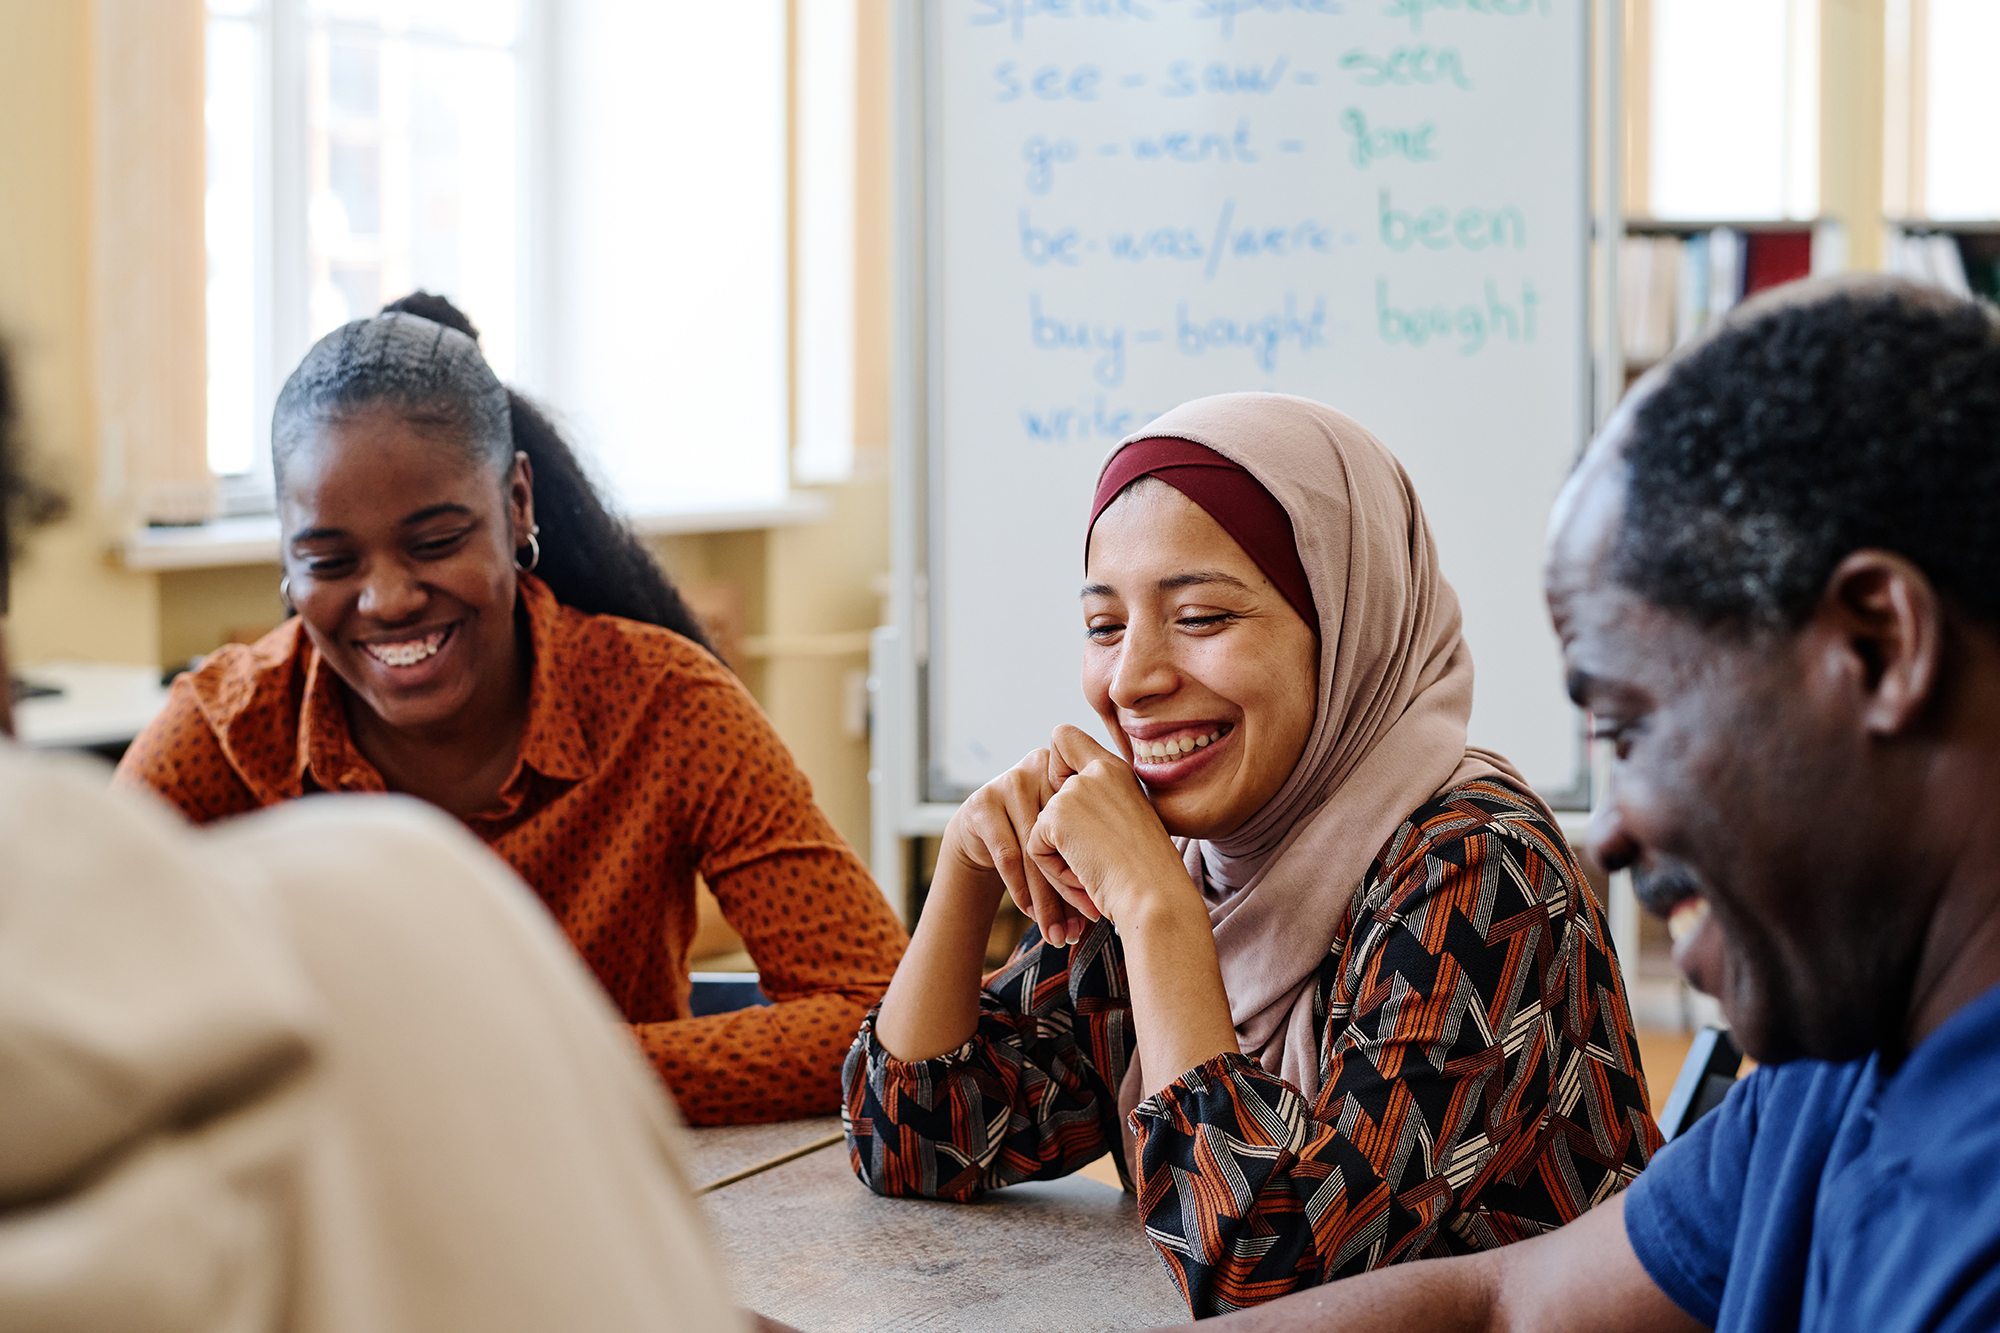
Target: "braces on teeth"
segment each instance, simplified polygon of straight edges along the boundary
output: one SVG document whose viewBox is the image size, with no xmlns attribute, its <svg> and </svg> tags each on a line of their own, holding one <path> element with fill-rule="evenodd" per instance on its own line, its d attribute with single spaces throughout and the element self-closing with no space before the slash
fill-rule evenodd
<svg viewBox="0 0 2000 1333">
<path fill-rule="evenodd" d="M 435 654 L 442 645 L 448 631 L 437 631 L 420 640 L 384 645 L 366 645 L 366 649 L 371 656 L 391 667 L 403 667 L 412 665 Z"/>
</svg>

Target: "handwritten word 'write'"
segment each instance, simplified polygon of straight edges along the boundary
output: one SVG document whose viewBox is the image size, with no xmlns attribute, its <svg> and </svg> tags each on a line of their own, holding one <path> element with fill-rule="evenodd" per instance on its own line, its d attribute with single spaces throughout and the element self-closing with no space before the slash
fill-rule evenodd
<svg viewBox="0 0 2000 1333">
<path fill-rule="evenodd" d="M 1376 280 L 1377 328 L 1381 342 L 1420 348 L 1434 342 L 1444 346 L 1455 338 L 1461 355 L 1472 356 L 1487 346 L 1491 338 L 1503 337 L 1510 342 L 1535 342 L 1538 300 L 1531 281 L 1522 280 L 1519 302 L 1502 299 L 1497 282 L 1485 281 L 1485 304 L 1465 303 L 1454 308 L 1443 304 L 1399 308 L 1390 304 L 1388 279 Z"/>
<path fill-rule="evenodd" d="M 1060 443 L 1089 439 L 1114 440 L 1122 438 L 1158 414 L 1138 412 L 1132 409 L 1111 407 L 1102 395 L 1084 399 L 1080 407 L 1056 407 L 1041 411 L 1022 410 L 1020 414 L 1025 431 L 1031 439 L 1041 442 Z"/>
</svg>

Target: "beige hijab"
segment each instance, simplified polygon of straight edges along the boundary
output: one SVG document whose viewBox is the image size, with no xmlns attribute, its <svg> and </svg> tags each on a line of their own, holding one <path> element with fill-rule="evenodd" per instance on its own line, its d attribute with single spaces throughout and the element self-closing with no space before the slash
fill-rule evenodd
<svg viewBox="0 0 2000 1333">
<path fill-rule="evenodd" d="M 1257 814 L 1228 838 L 1183 843 L 1187 867 L 1206 898 L 1240 1049 L 1317 1101 L 1322 1074 L 1312 1018 L 1313 980 L 1332 946 L 1351 898 L 1392 832 L 1434 794 L 1480 777 L 1501 777 L 1528 795 L 1528 784 L 1503 757 L 1466 746 L 1474 674 L 1455 593 L 1442 576 L 1431 531 L 1408 475 L 1387 448 L 1348 416 L 1308 399 L 1266 393 L 1238 393 L 1198 399 L 1167 413 L 1118 446 L 1161 436 L 1199 443 L 1246 468 L 1287 511 L 1317 612 L 1320 649 L 1317 716 L 1303 753 L 1286 783 Z M 1124 1121 L 1144 1088 L 1136 1054 L 1119 1097 Z"/>
</svg>

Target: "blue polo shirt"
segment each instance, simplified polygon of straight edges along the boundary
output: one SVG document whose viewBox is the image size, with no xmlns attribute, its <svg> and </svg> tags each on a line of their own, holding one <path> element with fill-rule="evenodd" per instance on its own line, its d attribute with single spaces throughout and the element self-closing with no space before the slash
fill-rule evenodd
<svg viewBox="0 0 2000 1333">
<path fill-rule="evenodd" d="M 1627 1235 L 1650 1277 L 1689 1315 L 1717 1330 L 1852 1329 L 1877 1333 L 2000 1329 L 2000 986 L 1948 1019 L 1893 1072 L 1884 1072 L 1878 1055 L 1843 1065 L 1804 1060 L 1759 1069 L 1732 1089 L 1722 1105 L 1657 1154 L 1624 1197 Z"/>
</svg>

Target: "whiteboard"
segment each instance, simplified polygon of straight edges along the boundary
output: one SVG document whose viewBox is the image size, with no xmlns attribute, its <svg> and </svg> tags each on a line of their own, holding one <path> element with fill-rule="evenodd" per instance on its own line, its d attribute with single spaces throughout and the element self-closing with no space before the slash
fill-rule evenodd
<svg viewBox="0 0 2000 1333">
<path fill-rule="evenodd" d="M 1583 749 L 1541 597 L 1540 563 L 1547 510 L 1589 430 L 1587 0 L 926 0 L 922 9 L 928 659 L 924 789 L 930 801 L 955 799 L 1007 768 L 1065 720 L 1103 734 L 1080 692 L 1082 550 L 1088 503 L 1102 458 L 1116 441 L 1180 402 L 1219 391 L 1270 390 L 1310 396 L 1347 412 L 1380 436 L 1411 472 L 1462 604 L 1477 677 L 1471 739 L 1504 752 L 1546 793 L 1581 787 Z"/>
</svg>

